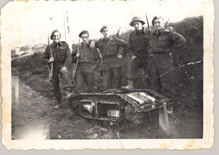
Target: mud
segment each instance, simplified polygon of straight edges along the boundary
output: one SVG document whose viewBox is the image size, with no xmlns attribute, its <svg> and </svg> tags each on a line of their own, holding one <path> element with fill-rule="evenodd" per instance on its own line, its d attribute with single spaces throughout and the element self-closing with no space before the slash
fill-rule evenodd
<svg viewBox="0 0 219 155">
<path fill-rule="evenodd" d="M 98 124 L 94 124 L 86 120 L 81 117 L 74 111 L 68 106 L 67 98 L 64 97 L 61 107 L 58 109 L 54 109 L 55 104 L 55 100 L 52 100 L 43 96 L 38 92 L 34 91 L 32 88 L 20 81 L 18 77 L 14 76 L 12 78 L 12 139 L 16 140 L 21 139 L 143 139 L 166 138 L 202 138 L 203 127 L 202 120 L 202 112 L 192 109 L 183 110 L 178 109 L 178 111 L 173 114 L 169 115 L 170 125 L 170 135 L 168 135 L 161 129 L 155 125 L 157 123 L 149 122 L 133 126 L 119 131 L 113 128 L 112 129 L 104 128 Z"/>
</svg>

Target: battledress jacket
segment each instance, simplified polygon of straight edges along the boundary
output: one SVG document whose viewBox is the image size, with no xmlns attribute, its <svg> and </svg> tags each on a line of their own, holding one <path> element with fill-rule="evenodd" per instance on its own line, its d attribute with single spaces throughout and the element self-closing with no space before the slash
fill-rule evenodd
<svg viewBox="0 0 219 155">
<path fill-rule="evenodd" d="M 129 45 L 128 47 L 129 55 L 132 56 L 134 55 L 139 58 L 143 58 L 148 57 L 149 46 L 149 42 L 150 34 L 148 30 L 144 29 L 140 30 L 142 31 L 134 31 L 130 34 L 129 39 Z"/>
<path fill-rule="evenodd" d="M 73 53 L 72 51 L 73 62 L 77 62 L 75 61 L 77 60 L 76 53 L 80 53 L 79 60 L 79 62 L 88 62 L 92 63 L 96 62 L 99 58 L 99 55 L 95 47 L 95 49 L 90 48 L 90 45 L 88 44 L 86 45 L 82 43 L 78 46 L 80 47 L 76 47 L 73 51 Z"/>
<path fill-rule="evenodd" d="M 118 56 L 116 55 L 121 54 L 123 56 L 125 56 L 127 52 L 128 43 L 127 42 L 117 38 L 118 37 L 111 37 L 113 38 L 104 39 L 102 38 L 95 43 L 96 48 L 99 48 L 103 56 L 103 58 L 105 57 L 109 57 Z M 119 52 L 119 47 L 123 47 L 123 50 L 119 53 L 120 51 Z"/>
<path fill-rule="evenodd" d="M 72 62 L 72 59 L 69 47 L 67 43 L 63 41 L 62 41 L 58 43 L 53 43 L 49 46 L 47 46 L 42 58 L 43 62 L 48 63 L 48 61 L 51 56 L 50 48 L 51 46 L 51 50 L 54 58 L 54 65 L 56 68 L 57 69 L 61 69 L 59 68 L 66 66 L 64 67 L 69 67 Z"/>
<path fill-rule="evenodd" d="M 100 57 L 96 49 L 97 48 L 92 49 L 89 44 L 85 44 L 82 43 L 78 46 L 80 47 L 77 47 L 73 50 L 72 55 L 73 59 L 73 63 L 75 63 L 77 59 L 76 54 L 79 53 L 80 53 L 80 55 L 78 59 L 78 65 L 77 70 L 83 70 L 89 73 L 95 72 L 94 71 L 94 70 L 97 66 L 98 60 L 99 62 Z"/>
<path fill-rule="evenodd" d="M 156 31 L 152 33 L 152 38 L 150 40 L 150 53 L 155 54 L 164 53 L 168 53 L 173 52 L 173 50 L 180 48 L 184 43 L 185 45 L 186 40 L 183 36 L 178 33 L 174 31 L 170 31 L 169 29 L 165 29 L 161 31 Z"/>
</svg>

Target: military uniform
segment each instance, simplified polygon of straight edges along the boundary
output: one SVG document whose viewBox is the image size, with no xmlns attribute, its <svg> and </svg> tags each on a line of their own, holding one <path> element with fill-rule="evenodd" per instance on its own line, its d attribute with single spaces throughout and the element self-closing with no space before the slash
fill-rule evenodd
<svg viewBox="0 0 219 155">
<path fill-rule="evenodd" d="M 151 78 L 151 86 L 154 90 L 167 96 L 173 98 L 176 94 L 176 90 L 174 89 L 176 84 L 175 82 L 175 78 L 173 72 L 174 67 L 173 66 L 172 60 L 169 55 L 169 53 L 173 53 L 176 49 L 182 46 L 186 41 L 184 37 L 177 33 L 173 31 L 166 28 L 160 31 L 154 31 L 154 33 L 152 33 L 152 37 L 150 40 L 150 53 L 149 53 L 151 56 L 149 66 L 149 71 Z"/>
<path fill-rule="evenodd" d="M 133 82 L 136 75 L 136 71 L 140 68 L 143 68 L 146 74 L 147 74 L 148 64 L 148 38 L 151 37 L 147 34 L 148 32 L 148 30 L 145 31 L 143 26 L 145 23 L 141 17 L 136 16 L 131 19 L 130 26 L 134 27 L 135 29 L 129 36 L 129 44 L 128 48 L 129 54 L 131 58 L 129 62 L 128 60 L 127 67 L 127 72 L 126 74 L 127 84 L 128 82 L 127 86 L 123 86 L 123 88 L 128 89 L 133 89 Z M 149 84 L 147 80 L 146 86 L 147 88 Z"/>
<path fill-rule="evenodd" d="M 145 30 L 140 30 L 142 31 L 135 31 L 130 34 L 129 39 L 129 48 L 128 46 L 129 53 L 131 57 L 135 55 L 136 57 L 133 61 L 132 59 L 128 62 L 127 67 L 127 73 L 126 78 L 132 80 L 135 78 L 136 73 L 137 69 L 142 68 L 144 69 L 145 73 L 147 73 L 148 61 L 148 49 L 149 35 L 145 34 L 147 33 L 143 31 Z"/>
<path fill-rule="evenodd" d="M 46 63 L 48 63 L 48 61 L 51 56 L 50 51 L 50 46 L 51 48 L 54 59 L 53 66 L 53 77 L 52 81 L 53 85 L 53 92 L 56 99 L 60 102 L 62 98 L 61 91 L 60 93 L 59 79 L 59 75 L 60 73 L 63 83 L 63 87 L 66 88 L 71 87 L 71 83 L 67 73 L 63 72 L 61 72 L 62 67 L 69 67 L 72 61 L 72 59 L 69 47 L 67 43 L 63 41 L 62 41 L 58 43 L 53 43 L 49 46 L 47 46 L 42 59 Z"/>
<path fill-rule="evenodd" d="M 101 39 L 95 43 L 96 49 L 97 47 L 100 51 L 103 57 L 103 63 L 101 68 L 103 72 L 103 89 L 105 90 L 115 88 L 120 88 L 121 84 L 122 76 L 122 60 L 117 57 L 120 54 L 123 56 L 127 53 L 127 49 L 128 43 L 122 40 L 115 37 L 113 38 L 105 38 Z M 123 47 L 123 51 L 120 53 L 119 52 L 119 47 Z M 113 86 L 114 83 L 114 88 Z"/>
<path fill-rule="evenodd" d="M 93 90 L 94 80 L 94 71 L 96 67 L 96 63 L 99 58 L 99 55 L 96 49 L 91 49 L 89 45 L 90 44 L 85 44 L 81 43 L 81 44 L 78 52 L 78 48 L 75 48 L 75 49 L 72 54 L 74 59 L 76 60 L 76 53 L 80 53 L 78 64 L 76 72 L 76 91 L 81 92 L 83 92 L 85 89 L 84 85 L 86 84 L 89 92 Z"/>
</svg>

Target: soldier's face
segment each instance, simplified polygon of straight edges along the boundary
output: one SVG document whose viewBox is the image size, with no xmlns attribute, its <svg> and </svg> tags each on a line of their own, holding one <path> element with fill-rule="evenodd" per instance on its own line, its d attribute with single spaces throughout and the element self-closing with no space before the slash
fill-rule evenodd
<svg viewBox="0 0 219 155">
<path fill-rule="evenodd" d="M 57 43 L 60 42 L 61 34 L 59 32 L 55 32 L 53 35 L 53 41 Z"/>
<path fill-rule="evenodd" d="M 164 28 L 165 23 L 163 19 L 159 18 L 160 19 L 156 19 L 154 22 L 154 26 L 156 30 L 160 30 Z"/>
<path fill-rule="evenodd" d="M 108 38 L 109 36 L 108 29 L 104 29 L 102 32 L 102 34 L 104 38 Z"/>
<path fill-rule="evenodd" d="M 83 43 L 86 44 L 89 42 L 89 35 L 87 34 L 83 34 L 81 37 Z"/>
<path fill-rule="evenodd" d="M 142 30 L 143 26 L 141 22 L 136 21 L 136 22 L 133 23 L 133 26 L 135 30 Z"/>
</svg>

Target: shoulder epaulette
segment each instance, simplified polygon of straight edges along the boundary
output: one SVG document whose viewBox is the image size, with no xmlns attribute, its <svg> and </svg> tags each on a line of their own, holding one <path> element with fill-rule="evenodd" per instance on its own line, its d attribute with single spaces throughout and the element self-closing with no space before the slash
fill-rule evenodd
<svg viewBox="0 0 219 155">
<path fill-rule="evenodd" d="M 61 46 L 67 47 L 69 45 L 64 41 L 59 42 L 61 43 Z"/>
</svg>

